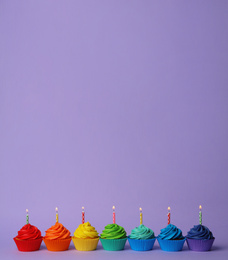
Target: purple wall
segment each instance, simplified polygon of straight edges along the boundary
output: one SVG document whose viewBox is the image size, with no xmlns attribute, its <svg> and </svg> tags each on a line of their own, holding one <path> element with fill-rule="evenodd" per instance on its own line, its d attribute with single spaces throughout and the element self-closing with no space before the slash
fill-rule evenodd
<svg viewBox="0 0 228 260">
<path fill-rule="evenodd" d="M 128 233 L 139 224 L 139 206 L 143 208 L 144 224 L 153 229 L 156 235 L 167 223 L 167 207 L 171 206 L 171 222 L 181 228 L 184 234 L 198 221 L 198 205 L 203 205 L 203 223 L 211 229 L 216 238 L 215 247 L 223 246 L 227 230 L 228 198 L 227 184 L 228 152 L 228 69 L 228 1 L 0 1 L 0 203 L 1 209 L 0 224 L 4 237 L 0 238 L 11 250 L 16 251 L 12 238 L 25 223 L 25 208 L 30 209 L 30 222 L 40 228 L 42 233 L 55 222 L 55 206 L 59 207 L 60 220 L 72 233 L 81 222 L 81 206 L 85 206 L 87 220 L 101 232 L 104 226 L 112 221 L 112 206 L 116 205 L 117 223 L 125 227 Z"/>
</svg>

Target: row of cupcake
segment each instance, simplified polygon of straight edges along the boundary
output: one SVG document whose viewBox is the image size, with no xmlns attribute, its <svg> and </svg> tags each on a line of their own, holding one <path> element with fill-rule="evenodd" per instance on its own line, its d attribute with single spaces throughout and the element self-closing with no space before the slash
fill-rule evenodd
<svg viewBox="0 0 228 260">
<path fill-rule="evenodd" d="M 105 250 L 114 251 L 123 250 L 125 246 L 127 239 L 132 250 L 143 251 L 152 250 L 156 239 L 157 239 L 161 249 L 165 251 L 181 251 L 186 240 L 190 250 L 199 251 L 209 251 L 211 248 L 215 238 L 212 233 L 207 227 L 202 225 L 202 214 L 201 209 L 199 214 L 200 220 L 200 224 L 195 226 L 188 232 L 186 237 L 182 236 L 182 231 L 174 225 L 170 223 L 170 211 L 168 214 L 168 223 L 167 227 L 161 230 L 160 234 L 156 238 L 153 231 L 142 223 L 142 213 L 140 207 L 140 225 L 131 231 L 131 233 L 128 237 L 124 228 L 115 223 L 115 207 L 113 213 L 113 223 L 106 225 L 100 236 L 94 227 L 88 222 L 84 222 L 85 219 L 84 214 L 84 208 L 82 214 L 82 222 L 75 231 L 72 237 L 70 231 L 63 226 L 58 220 L 58 210 L 56 214 L 56 223 L 46 231 L 45 237 L 42 237 L 40 230 L 36 227 L 30 224 L 29 223 L 28 212 L 26 217 L 27 221 L 26 225 L 23 226 L 14 239 L 15 242 L 19 251 L 38 251 L 43 240 L 48 250 L 53 251 L 63 251 L 68 249 L 72 239 L 77 250 L 82 251 L 87 251 L 96 250 L 99 239 L 102 245 Z"/>
</svg>

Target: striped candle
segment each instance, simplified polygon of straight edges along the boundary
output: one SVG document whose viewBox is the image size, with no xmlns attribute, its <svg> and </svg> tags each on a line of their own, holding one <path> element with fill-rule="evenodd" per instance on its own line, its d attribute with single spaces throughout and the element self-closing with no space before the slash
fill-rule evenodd
<svg viewBox="0 0 228 260">
<path fill-rule="evenodd" d="M 142 208 L 139 208 L 140 214 L 140 225 L 144 224 L 143 223 L 143 219 Z"/>
<path fill-rule="evenodd" d="M 82 224 L 86 223 L 85 222 L 85 214 L 84 207 L 82 207 Z"/>
<path fill-rule="evenodd" d="M 26 209 L 26 224 L 29 224 L 29 218 L 28 209 Z"/>
<path fill-rule="evenodd" d="M 170 211 L 170 207 L 168 207 L 168 215 L 167 213 L 168 219 L 168 226 L 170 224 L 170 220 L 171 216 Z"/>
<path fill-rule="evenodd" d="M 113 206 L 112 210 L 113 208 L 113 224 L 117 223 L 116 222 L 115 211 L 115 206 Z"/>
<path fill-rule="evenodd" d="M 200 204 L 199 208 L 200 212 L 199 210 L 199 224 L 202 225 L 202 213 L 201 209 L 202 211 L 202 206 Z"/>
<path fill-rule="evenodd" d="M 60 222 L 59 221 L 58 208 L 56 207 L 55 211 L 56 209 L 56 223 Z"/>
</svg>

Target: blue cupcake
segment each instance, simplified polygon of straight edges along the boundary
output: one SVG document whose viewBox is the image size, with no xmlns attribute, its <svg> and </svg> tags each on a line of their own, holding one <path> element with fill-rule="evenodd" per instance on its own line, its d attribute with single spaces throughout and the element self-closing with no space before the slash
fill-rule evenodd
<svg viewBox="0 0 228 260">
<path fill-rule="evenodd" d="M 166 228 L 162 229 L 157 239 L 162 250 L 165 251 L 181 251 L 183 247 L 184 243 L 186 239 L 182 234 L 182 231 L 175 226 L 176 225 L 169 224 Z"/>
<path fill-rule="evenodd" d="M 154 243 L 156 239 L 153 231 L 144 225 L 142 224 L 140 225 L 131 231 L 131 233 L 128 238 L 128 240 L 132 250 L 141 251 L 145 251 L 152 250 Z"/>
<path fill-rule="evenodd" d="M 207 227 L 200 224 L 199 225 L 195 225 L 187 234 L 186 239 L 187 237 L 187 243 L 190 250 L 197 251 L 209 251 L 211 248 L 215 239 L 212 233 Z"/>
</svg>

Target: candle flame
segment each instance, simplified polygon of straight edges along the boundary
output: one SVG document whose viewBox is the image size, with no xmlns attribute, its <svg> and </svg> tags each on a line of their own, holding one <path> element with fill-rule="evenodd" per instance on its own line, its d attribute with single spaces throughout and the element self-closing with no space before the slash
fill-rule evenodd
<svg viewBox="0 0 228 260">
<path fill-rule="evenodd" d="M 28 209 L 26 209 L 26 213 L 28 214 Z"/>
<path fill-rule="evenodd" d="M 142 209 L 142 208 L 140 207 L 139 209 L 141 213 Z"/>
<path fill-rule="evenodd" d="M 56 210 L 57 213 L 58 211 L 58 207 L 57 206 L 55 210 Z"/>
<path fill-rule="evenodd" d="M 199 207 L 200 211 L 202 208 L 201 204 Z"/>
<path fill-rule="evenodd" d="M 84 212 L 84 207 L 82 207 L 82 211 Z"/>
<path fill-rule="evenodd" d="M 168 211 L 170 211 L 170 207 L 168 207 Z"/>
<path fill-rule="evenodd" d="M 115 206 L 113 206 L 112 209 L 115 210 Z"/>
</svg>

